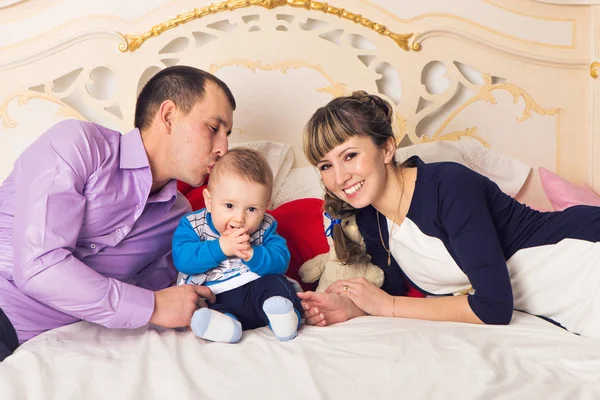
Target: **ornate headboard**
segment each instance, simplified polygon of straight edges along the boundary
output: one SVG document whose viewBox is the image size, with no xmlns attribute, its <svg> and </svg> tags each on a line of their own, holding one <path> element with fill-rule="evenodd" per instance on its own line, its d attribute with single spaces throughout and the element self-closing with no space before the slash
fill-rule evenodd
<svg viewBox="0 0 600 400">
<path fill-rule="evenodd" d="M 573 181 L 600 187 L 600 177 L 592 173 L 599 165 L 591 123 L 593 80 L 590 76 L 591 18 L 593 8 L 550 5 L 530 0 L 463 0 L 460 7 L 446 0 L 410 1 L 382 0 L 333 0 L 329 3 L 305 0 L 230 0 L 212 4 L 187 1 L 155 1 L 143 6 L 151 10 L 135 18 L 122 18 L 125 12 L 116 0 L 109 1 L 96 13 L 82 12 L 83 16 L 59 18 L 74 0 L 56 0 L 35 13 L 28 0 L 5 8 L 0 19 L 0 38 L 11 29 L 16 33 L 29 23 L 33 30 L 0 41 L 0 180 L 7 175 L 17 155 L 44 130 L 61 118 L 74 117 L 94 121 L 124 132 L 131 130 L 136 96 L 145 82 L 158 70 L 174 64 L 190 64 L 214 73 L 229 84 L 238 102 L 231 142 L 266 140 L 291 144 L 297 167 L 307 165 L 300 148 L 302 128 L 314 110 L 336 96 L 359 89 L 381 94 L 395 105 L 395 130 L 401 146 L 436 140 L 459 140 L 467 135 L 534 168 L 521 198 L 532 204 L 547 205 L 534 169 L 544 166 Z"/>
</svg>

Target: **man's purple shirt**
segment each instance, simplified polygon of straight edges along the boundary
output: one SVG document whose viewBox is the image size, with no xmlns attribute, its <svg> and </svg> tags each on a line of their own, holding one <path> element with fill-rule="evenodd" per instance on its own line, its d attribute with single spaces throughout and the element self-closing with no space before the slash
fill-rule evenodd
<svg viewBox="0 0 600 400">
<path fill-rule="evenodd" d="M 170 254 L 172 236 L 181 216 L 190 211 L 189 203 L 177 190 L 175 181 L 171 181 L 159 191 L 151 195 L 152 177 L 147 155 L 138 128 L 124 135 L 95 124 L 71 120 L 54 125 L 26 150 L 16 162 L 13 171 L 0 187 L 0 306 L 14 325 L 21 343 L 47 330 L 84 320 L 112 328 L 137 328 L 147 324 L 154 310 L 154 291 L 168 286 L 174 281 L 176 273 Z"/>
</svg>

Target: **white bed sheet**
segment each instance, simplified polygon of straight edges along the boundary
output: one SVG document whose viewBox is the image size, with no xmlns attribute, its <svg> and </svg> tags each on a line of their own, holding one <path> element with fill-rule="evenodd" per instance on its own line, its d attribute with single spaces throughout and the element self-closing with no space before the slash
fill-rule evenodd
<svg viewBox="0 0 600 400">
<path fill-rule="evenodd" d="M 483 326 L 402 319 L 364 317 L 326 328 L 303 327 L 298 337 L 291 342 L 279 343 L 267 328 L 245 332 L 241 342 L 232 345 L 211 343 L 198 339 L 190 332 L 144 328 L 132 331 L 110 330 L 83 322 L 45 333 L 27 343 L 0 365 L 0 399 L 256 399 L 494 399 L 600 399 L 600 342 L 576 336 L 535 317 L 517 312 L 510 326 Z"/>
</svg>

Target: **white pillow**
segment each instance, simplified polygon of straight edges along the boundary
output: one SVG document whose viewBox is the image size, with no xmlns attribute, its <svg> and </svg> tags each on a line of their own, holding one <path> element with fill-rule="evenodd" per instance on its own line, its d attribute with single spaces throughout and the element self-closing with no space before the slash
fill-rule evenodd
<svg viewBox="0 0 600 400">
<path fill-rule="evenodd" d="M 487 177 L 496 183 L 502 191 L 514 197 L 523 186 L 531 170 L 529 166 L 517 160 L 496 152 L 486 147 L 477 139 L 469 138 L 462 138 L 457 141 L 449 141 L 445 140 L 413 145 L 397 149 L 395 155 L 397 161 L 401 162 L 414 155 L 418 155 L 425 163 L 432 162 L 451 161 L 459 163 Z"/>
<path fill-rule="evenodd" d="M 287 202 L 298 199 L 305 198 L 323 198 L 324 194 L 324 190 L 322 186 L 319 174 L 315 167 L 307 166 L 308 167 L 295 168 L 291 170 L 285 179 L 280 189 L 278 194 L 274 199 L 271 208 L 275 208 Z"/>
<path fill-rule="evenodd" d="M 459 163 L 491 179 L 506 193 L 514 197 L 522 187 L 532 168 L 519 161 L 489 149 L 476 139 L 468 138 L 462 138 L 458 141 L 438 141 L 413 145 L 397 149 L 395 156 L 397 161 L 402 162 L 413 155 L 417 155 L 426 163 L 430 162 L 451 161 Z M 284 203 L 301 198 L 323 198 L 324 192 L 318 172 L 313 166 L 297 168 L 291 170 L 283 182 L 277 196 L 273 197 L 272 209 Z"/>
<path fill-rule="evenodd" d="M 274 179 L 273 184 L 272 199 L 275 199 L 284 181 L 291 169 L 294 159 L 293 153 L 290 146 L 286 144 L 267 141 L 254 141 L 256 142 L 235 143 L 231 143 L 229 148 L 244 147 L 253 149 L 261 153 L 266 159 L 273 173 Z"/>
</svg>

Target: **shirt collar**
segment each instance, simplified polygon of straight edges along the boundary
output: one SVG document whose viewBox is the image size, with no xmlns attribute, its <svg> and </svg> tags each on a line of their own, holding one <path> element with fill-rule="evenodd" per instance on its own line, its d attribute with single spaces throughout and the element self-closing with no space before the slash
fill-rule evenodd
<svg viewBox="0 0 600 400">
<path fill-rule="evenodd" d="M 150 167 L 148 158 L 141 136 L 140 129 L 136 128 L 120 137 L 120 168 L 125 169 L 138 169 Z M 171 180 L 157 192 L 149 196 L 148 203 L 158 203 L 160 202 L 167 203 L 167 210 L 171 208 L 177 197 L 177 180 Z"/>
<path fill-rule="evenodd" d="M 140 129 L 136 128 L 120 137 L 120 168 L 125 169 L 136 169 L 149 167 L 149 161 L 141 136 Z"/>
<path fill-rule="evenodd" d="M 207 211 L 206 214 L 206 221 L 209 227 L 213 232 L 219 236 L 221 236 L 214 226 L 211 213 Z"/>
<path fill-rule="evenodd" d="M 161 202 L 168 203 L 168 210 L 172 206 L 177 197 L 178 192 L 177 189 L 177 180 L 171 180 L 157 192 L 149 196 L 148 203 L 156 203 Z"/>
</svg>

